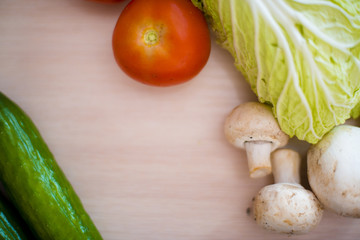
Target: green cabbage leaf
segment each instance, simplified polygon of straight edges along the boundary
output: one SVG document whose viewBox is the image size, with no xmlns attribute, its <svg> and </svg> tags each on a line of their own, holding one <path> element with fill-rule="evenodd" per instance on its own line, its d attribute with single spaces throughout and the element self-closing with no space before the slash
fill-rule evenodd
<svg viewBox="0 0 360 240">
<path fill-rule="evenodd" d="M 316 143 L 329 131 L 335 126 L 343 123 L 352 116 L 357 117 L 360 113 L 360 0 L 354 0 L 192 0 L 194 5 L 203 11 L 216 35 L 218 43 L 231 53 L 235 61 L 236 68 L 241 71 L 260 101 L 270 104 L 282 130 L 292 137 L 295 136 L 310 143 Z"/>
</svg>

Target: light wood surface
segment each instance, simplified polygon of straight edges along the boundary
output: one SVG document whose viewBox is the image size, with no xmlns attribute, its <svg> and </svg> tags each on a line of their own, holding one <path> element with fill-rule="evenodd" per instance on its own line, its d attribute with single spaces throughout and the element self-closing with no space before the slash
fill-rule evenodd
<svg viewBox="0 0 360 240">
<path fill-rule="evenodd" d="M 239 103 L 256 100 L 248 85 L 234 66 L 231 56 L 213 41 L 210 59 L 201 73 L 189 83 L 169 88 L 158 88 L 142 85 L 128 78 L 117 66 L 112 55 L 111 41 L 112 33 L 116 21 L 127 1 L 116 5 L 106 5 L 80 0 L 0 0 L 0 90 L 20 105 L 31 117 L 38 127 L 60 165 L 78 193 L 84 205 L 105 239 L 145 240 L 223 240 L 256 239 L 360 239 L 360 220 L 340 217 L 326 211 L 320 226 L 309 234 L 301 236 L 289 236 L 270 233 L 257 226 L 249 210 L 254 195 L 265 185 L 273 182 L 272 176 L 257 180 L 249 179 L 244 151 L 233 148 L 227 143 L 223 134 L 223 125 L 226 115 Z M 305 142 L 291 140 L 290 147 L 300 151 L 304 158 L 308 146 Z M 306 186 L 306 171 L 303 158 L 302 169 L 303 182 Z"/>
</svg>

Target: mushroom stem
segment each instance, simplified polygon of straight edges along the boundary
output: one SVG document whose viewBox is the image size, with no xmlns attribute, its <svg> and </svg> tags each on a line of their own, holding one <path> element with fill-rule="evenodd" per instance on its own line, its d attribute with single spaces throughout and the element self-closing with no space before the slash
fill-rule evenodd
<svg viewBox="0 0 360 240">
<path fill-rule="evenodd" d="M 256 178 L 263 177 L 271 173 L 272 170 L 271 165 L 270 155 L 272 150 L 272 143 L 267 141 L 248 141 L 250 142 L 245 142 L 245 147 L 247 155 L 248 165 L 251 179 L 252 178 Z"/>
<path fill-rule="evenodd" d="M 299 154 L 295 151 L 288 149 L 282 149 L 276 151 L 272 153 L 272 158 L 271 163 L 272 163 L 274 179 L 275 183 L 291 183 L 300 184 L 300 173 L 299 175 L 300 167 L 300 163 L 301 159 Z"/>
</svg>

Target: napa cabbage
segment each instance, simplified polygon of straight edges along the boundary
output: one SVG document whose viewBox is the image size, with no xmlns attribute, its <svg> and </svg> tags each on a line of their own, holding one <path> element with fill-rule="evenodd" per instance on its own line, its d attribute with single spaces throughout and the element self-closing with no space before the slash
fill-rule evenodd
<svg viewBox="0 0 360 240">
<path fill-rule="evenodd" d="M 322 136 L 335 126 L 343 123 L 352 115 L 357 117 L 360 113 L 360 0 L 354 0 L 192 0 L 195 5 L 203 11 L 216 35 L 218 43 L 230 52 L 234 59 L 236 68 L 240 70 L 258 97 L 259 101 L 270 104 L 282 130 L 291 136 L 313 143 L 319 142 Z"/>
</svg>

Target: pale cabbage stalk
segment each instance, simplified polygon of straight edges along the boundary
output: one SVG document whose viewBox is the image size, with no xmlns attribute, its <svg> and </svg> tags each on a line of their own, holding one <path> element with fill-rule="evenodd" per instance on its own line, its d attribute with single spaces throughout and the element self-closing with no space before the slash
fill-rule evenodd
<svg viewBox="0 0 360 240">
<path fill-rule="evenodd" d="M 202 10 L 216 34 L 218 42 L 231 53 L 235 60 L 235 65 L 242 73 L 251 86 L 252 90 L 256 93 L 260 102 L 265 102 L 272 105 L 274 114 L 284 132 L 291 136 L 313 143 L 319 142 L 322 136 L 335 126 L 344 123 L 352 115 L 360 115 L 360 104 L 355 108 L 360 101 L 360 0 L 354 0 L 208 0 L 193 0 L 194 4 Z"/>
</svg>

